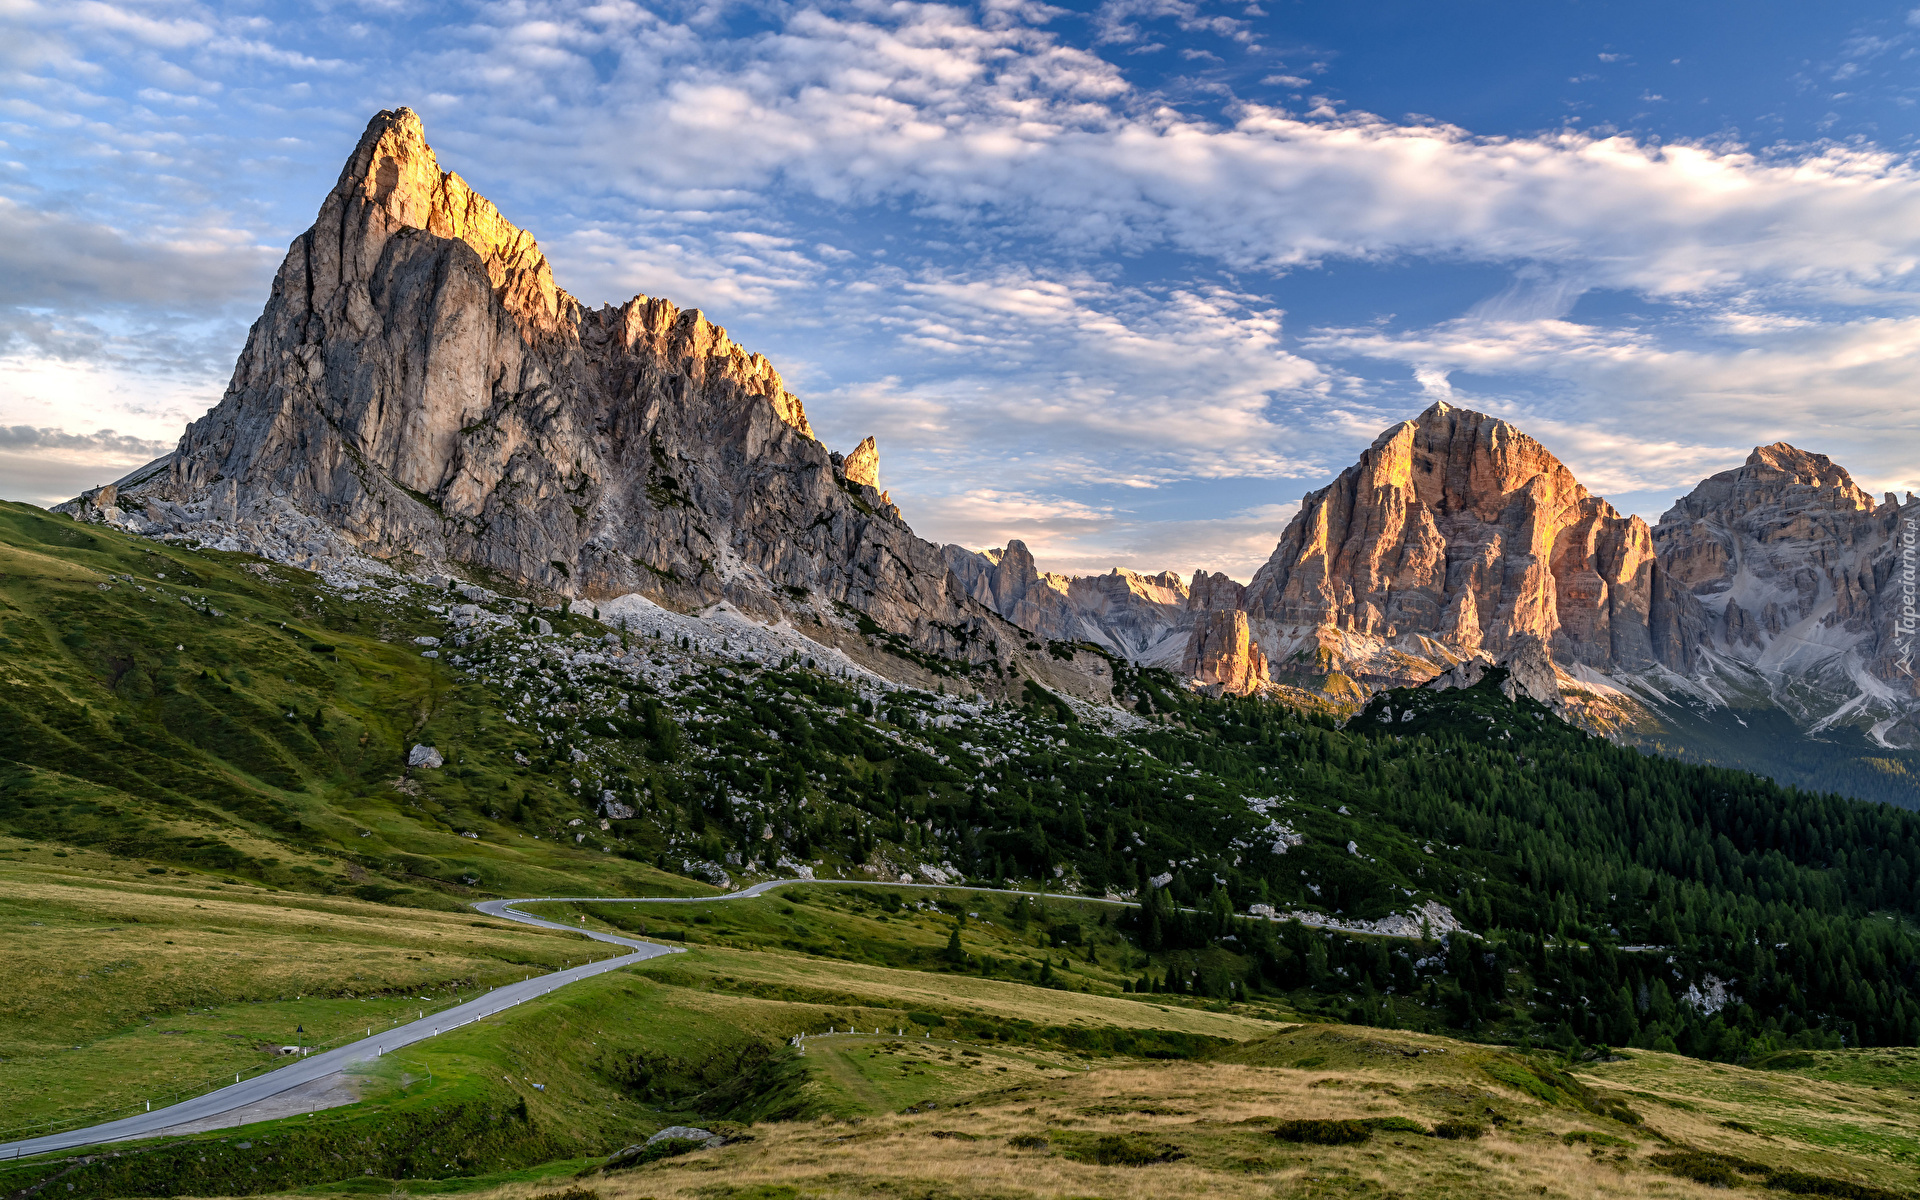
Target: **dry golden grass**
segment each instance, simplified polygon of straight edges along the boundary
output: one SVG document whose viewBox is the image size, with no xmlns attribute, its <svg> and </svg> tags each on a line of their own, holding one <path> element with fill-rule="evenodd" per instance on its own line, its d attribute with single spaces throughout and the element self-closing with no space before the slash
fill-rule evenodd
<svg viewBox="0 0 1920 1200">
<path fill-rule="evenodd" d="M 1670 1139 L 1713 1152 L 1741 1156 L 1779 1168 L 1855 1178 L 1884 1187 L 1913 1188 L 1920 1147 L 1920 1068 L 1902 1086 L 1849 1083 L 1780 1071 L 1763 1071 L 1634 1049 L 1625 1062 L 1595 1066 L 1582 1074 L 1589 1083 L 1622 1096 Z"/>
<path fill-rule="evenodd" d="M 755 1126 L 752 1141 L 581 1181 L 604 1200 L 871 1200 L 883 1197 L 946 1200 L 1098 1197 L 1110 1200 L 1164 1200 L 1168 1197 L 1253 1198 L 1335 1196 L 1612 1198 L 1703 1195 L 1707 1189 L 1651 1170 L 1641 1162 L 1645 1147 L 1591 1149 L 1561 1141 L 1562 1132 L 1607 1124 L 1497 1095 L 1493 1103 L 1511 1122 L 1478 1141 L 1451 1141 L 1410 1133 L 1382 1133 L 1358 1146 L 1300 1146 L 1277 1141 L 1270 1133 L 1277 1119 L 1402 1116 L 1426 1124 L 1467 1102 L 1462 1095 L 1406 1088 L 1386 1072 L 1344 1072 L 1335 1085 L 1321 1072 L 1230 1065 L 1181 1063 L 1056 1074 L 931 1113 Z M 1105 1166 L 1074 1160 L 1073 1150 L 1108 1134 L 1177 1147 L 1183 1158 L 1141 1167 Z M 526 1200 L 555 1191 L 552 1180 L 475 1192 L 475 1200 Z M 1017 1149 L 1008 1143 L 1018 1134 L 1048 1137 L 1045 1149 Z"/>
<path fill-rule="evenodd" d="M 702 946 L 688 955 L 655 961 L 658 969 L 859 996 L 863 1001 L 912 1009 L 954 1007 L 1047 1025 L 1157 1029 L 1202 1034 L 1236 1040 L 1263 1037 L 1285 1026 L 1240 1013 L 1210 1011 L 1098 994 L 1060 993 L 1023 984 L 959 975 L 937 974 L 789 954 Z"/>
</svg>

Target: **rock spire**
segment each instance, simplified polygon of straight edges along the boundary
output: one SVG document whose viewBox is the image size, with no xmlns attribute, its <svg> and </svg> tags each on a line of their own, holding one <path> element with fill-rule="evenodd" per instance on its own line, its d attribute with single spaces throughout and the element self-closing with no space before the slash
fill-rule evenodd
<svg viewBox="0 0 1920 1200">
<path fill-rule="evenodd" d="M 1002 655 L 1021 635 L 952 584 L 941 550 L 915 537 L 886 496 L 876 491 L 877 454 L 870 438 L 852 456 L 854 478 L 838 478 L 833 457 L 814 437 L 803 407 L 765 357 L 745 351 L 700 313 L 643 295 L 616 307 L 588 308 L 557 286 L 535 239 L 438 163 L 415 113 L 401 108 L 374 116 L 310 229 L 292 243 L 219 406 L 188 428 L 173 454 L 121 482 L 114 514 L 144 529 L 191 531 L 206 540 L 320 568 L 349 552 L 404 562 L 460 563 L 565 596 L 602 598 L 636 591 L 683 608 L 727 600 L 749 613 L 790 613 L 856 637 L 851 611 L 926 650 L 960 659 Z M 74 509 L 103 516 L 104 506 L 85 500 Z"/>
</svg>

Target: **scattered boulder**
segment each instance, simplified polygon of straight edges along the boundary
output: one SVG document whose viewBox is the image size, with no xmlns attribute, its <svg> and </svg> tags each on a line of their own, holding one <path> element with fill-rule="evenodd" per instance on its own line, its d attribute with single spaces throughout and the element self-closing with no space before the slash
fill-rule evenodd
<svg viewBox="0 0 1920 1200">
<path fill-rule="evenodd" d="M 645 1143 L 629 1146 L 609 1156 L 601 1167 L 603 1172 L 640 1166 L 657 1160 L 726 1144 L 729 1139 L 712 1131 L 694 1127 L 670 1126 L 652 1135 Z"/>
<path fill-rule="evenodd" d="M 720 1134 L 702 1128 L 681 1126 L 671 1126 L 657 1132 L 649 1137 L 646 1144 L 650 1145 L 669 1139 L 692 1140 L 705 1141 L 712 1145 L 724 1144 L 726 1139 Z"/>
<path fill-rule="evenodd" d="M 408 767 L 413 768 L 437 769 L 444 765 L 444 758 L 435 747 L 419 744 L 412 747 L 408 757 Z"/>
</svg>

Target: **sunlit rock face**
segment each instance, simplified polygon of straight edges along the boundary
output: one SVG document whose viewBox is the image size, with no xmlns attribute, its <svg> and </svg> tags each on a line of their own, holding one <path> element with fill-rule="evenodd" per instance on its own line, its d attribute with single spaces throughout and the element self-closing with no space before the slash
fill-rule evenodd
<svg viewBox="0 0 1920 1200">
<path fill-rule="evenodd" d="M 803 407 L 765 357 L 745 351 L 702 315 L 653 297 L 590 310 L 558 287 L 535 240 L 438 163 L 416 115 L 404 108 L 374 117 L 310 230 L 293 242 L 220 404 L 188 429 L 172 456 L 124 481 L 112 499 L 144 527 L 187 529 L 316 567 L 349 551 L 408 563 L 459 562 L 568 596 L 602 597 L 638 591 L 683 606 L 727 599 L 750 612 L 799 611 L 833 623 L 852 610 L 931 651 L 977 660 L 1016 634 L 953 587 L 940 549 L 915 537 L 878 485 L 878 453 L 871 438 L 842 463 L 814 438 Z"/>
<path fill-rule="evenodd" d="M 1257 690 L 1269 681 L 1268 664 L 1260 648 L 1252 641 L 1247 613 L 1235 608 L 1213 608 L 1199 611 L 1192 630 L 1183 666 L 1183 673 L 1195 684 L 1227 694 L 1243 695 Z"/>
<path fill-rule="evenodd" d="M 1403 682 L 1421 669 L 1390 654 L 1355 655 L 1352 650 L 1368 643 L 1430 659 L 1429 643 L 1461 656 L 1480 652 L 1502 659 L 1523 643 L 1537 641 L 1563 662 L 1645 668 L 1657 660 L 1654 630 L 1658 589 L 1651 536 L 1645 524 L 1592 495 L 1539 443 L 1500 419 L 1437 403 L 1414 420 L 1390 428 L 1330 486 L 1308 495 L 1269 560 L 1250 583 L 1245 603 L 1258 639 L 1277 660 L 1284 655 L 1309 669 L 1322 669 L 1329 654 L 1343 660 L 1365 657 L 1360 673 Z"/>
</svg>

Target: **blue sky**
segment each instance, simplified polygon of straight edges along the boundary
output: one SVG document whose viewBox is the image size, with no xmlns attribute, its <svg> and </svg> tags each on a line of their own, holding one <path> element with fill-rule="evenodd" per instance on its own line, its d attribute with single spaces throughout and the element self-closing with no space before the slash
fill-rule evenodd
<svg viewBox="0 0 1920 1200">
<path fill-rule="evenodd" d="M 1920 246 L 1920 9 L 1865 4 L 1084 2 L 596 3 L 0 1 L 0 494 L 48 503 L 146 460 L 216 400 L 287 242 L 305 228 L 370 114 L 403 103 L 419 111 L 444 168 L 458 172 L 542 241 L 562 286 L 595 305 L 646 292 L 699 308 L 779 365 L 830 445 L 878 435 L 884 481 L 922 535 L 981 547 L 1024 537 L 1047 569 L 1223 569 L 1243 579 L 1264 560 L 1301 493 L 1325 483 L 1388 425 L 1440 398 L 1504 415 L 1546 443 L 1594 490 L 1652 521 L 1697 480 L 1778 439 L 1831 455 L 1871 490 L 1918 488 Z"/>
</svg>

